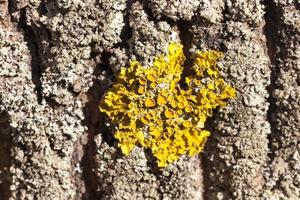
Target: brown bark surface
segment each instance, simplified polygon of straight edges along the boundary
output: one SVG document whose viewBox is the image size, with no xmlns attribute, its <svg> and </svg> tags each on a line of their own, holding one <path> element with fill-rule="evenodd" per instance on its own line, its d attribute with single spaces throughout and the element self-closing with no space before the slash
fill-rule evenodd
<svg viewBox="0 0 300 200">
<path fill-rule="evenodd" d="M 272 0 L 268 1 L 248 0 L 110 0 L 0 0 L 0 200 L 34 200 L 46 199 L 56 200 L 83 199 L 87 200 L 102 199 L 162 199 L 166 200 L 231 199 L 285 199 L 296 200 L 300 198 L 300 3 L 296 0 Z M 224 52 L 225 56 L 220 64 L 222 73 L 237 91 L 237 96 L 226 108 L 218 110 L 205 126 L 212 132 L 203 153 L 193 158 L 183 157 L 177 162 L 165 168 L 157 168 L 155 161 L 146 150 L 138 147 L 128 156 L 122 155 L 112 134 L 110 128 L 106 126 L 105 117 L 98 109 L 100 99 L 112 83 L 121 66 L 126 66 L 130 60 L 136 59 L 146 65 L 150 63 L 153 57 L 164 52 L 168 44 L 172 40 L 180 41 L 184 46 L 185 55 L 188 59 L 194 51 L 213 49 Z M 189 68 L 189 58 L 185 67 Z"/>
</svg>

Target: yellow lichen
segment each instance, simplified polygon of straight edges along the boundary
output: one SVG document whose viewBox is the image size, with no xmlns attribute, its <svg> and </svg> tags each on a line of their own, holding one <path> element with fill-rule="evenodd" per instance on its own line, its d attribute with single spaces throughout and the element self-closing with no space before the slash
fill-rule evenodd
<svg viewBox="0 0 300 200">
<path fill-rule="evenodd" d="M 207 117 L 211 116 L 214 108 L 226 106 L 226 100 L 235 96 L 235 90 L 223 80 L 216 65 L 219 58 L 222 57 L 222 53 L 217 51 L 198 51 L 194 56 L 194 62 L 192 68 L 194 72 L 192 76 L 185 78 L 186 88 L 182 89 L 179 83 L 183 69 L 183 65 L 185 58 L 182 45 L 178 43 L 170 43 L 167 55 L 162 55 L 155 58 L 152 66 L 144 67 L 137 61 L 131 61 L 129 68 L 122 68 L 117 78 L 117 82 L 113 86 L 104 96 L 100 104 L 100 110 L 106 113 L 116 128 L 114 136 L 118 141 L 122 152 L 127 156 L 136 145 L 151 149 L 152 153 L 157 159 L 158 166 L 163 167 L 179 159 L 180 155 L 187 154 L 192 156 L 198 153 L 202 150 L 210 132 L 203 129 Z"/>
</svg>

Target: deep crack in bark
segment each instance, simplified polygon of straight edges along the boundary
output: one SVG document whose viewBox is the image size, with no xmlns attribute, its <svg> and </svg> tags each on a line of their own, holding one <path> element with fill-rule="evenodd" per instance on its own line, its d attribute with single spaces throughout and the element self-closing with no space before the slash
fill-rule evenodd
<svg viewBox="0 0 300 200">
<path fill-rule="evenodd" d="M 24 39 L 26 42 L 28 46 L 29 52 L 30 50 L 31 60 L 31 69 L 32 81 L 35 86 L 35 90 L 37 95 L 37 99 L 39 104 L 41 103 L 43 98 L 42 91 L 42 85 L 41 78 L 42 74 L 41 65 L 42 64 L 40 56 L 38 50 L 38 44 L 36 35 L 31 26 L 27 25 L 26 20 L 27 20 L 26 15 L 26 8 L 24 8 L 19 11 L 20 13 L 20 19 L 18 23 L 18 28 L 22 30 L 23 30 L 24 35 Z"/>
<path fill-rule="evenodd" d="M 89 90 L 87 94 L 88 101 L 85 106 L 84 111 L 85 119 L 85 123 L 88 127 L 87 134 L 87 142 L 84 148 L 84 153 L 83 157 L 81 161 L 81 166 L 83 169 L 83 179 L 85 183 L 86 192 L 83 197 L 84 200 L 95 199 L 101 198 L 101 193 L 99 193 L 97 186 L 100 186 L 95 172 L 97 166 L 95 158 L 97 154 L 97 148 L 96 144 L 94 140 L 96 134 L 102 134 L 103 141 L 112 146 L 115 144 L 115 140 L 111 132 L 105 125 L 105 118 L 104 114 L 99 111 L 99 104 L 102 97 L 106 91 L 109 85 L 102 82 L 96 78 L 93 82 L 93 86 Z M 101 63 L 97 64 L 94 70 L 94 74 L 97 78 L 104 70 L 109 74 L 113 73 L 109 66 L 109 62 L 110 54 L 107 52 L 103 52 L 101 55 Z"/>
<path fill-rule="evenodd" d="M 9 121 L 9 116 L 7 112 L 8 111 L 4 111 L 0 112 L 0 196 L 2 200 L 8 200 L 11 196 L 10 185 L 11 187 L 11 177 L 10 170 L 9 170 L 12 163 L 11 150 L 12 145 L 13 147 L 12 135 L 16 130 L 10 126 Z M 1 105 L 1 100 L 0 103 Z"/>
<path fill-rule="evenodd" d="M 270 77 L 270 84 L 267 88 L 269 95 L 268 99 L 269 105 L 270 103 L 269 108 L 267 112 L 267 118 L 271 128 L 271 134 L 268 135 L 268 147 L 269 151 L 268 155 L 271 162 L 274 158 L 274 152 L 271 150 L 273 149 L 272 145 L 272 141 L 274 137 L 278 134 L 274 122 L 275 121 L 274 116 L 275 118 L 274 113 L 276 113 L 276 100 L 272 95 L 273 92 L 276 88 L 276 80 L 278 77 L 279 70 L 277 58 L 276 47 L 277 46 L 279 41 L 277 31 L 278 33 L 278 25 L 277 27 L 278 21 L 276 11 L 276 6 L 274 2 L 270 1 L 264 1 L 264 4 L 266 8 L 265 11 L 265 20 L 264 33 L 266 37 L 267 47 L 267 54 L 270 60 L 270 68 L 271 72 Z"/>
<path fill-rule="evenodd" d="M 129 16 L 130 16 L 129 12 L 131 7 L 134 2 L 134 0 L 127 0 L 126 3 L 126 11 L 124 17 L 124 25 L 122 29 L 120 37 L 122 41 L 120 41 L 122 42 L 115 45 L 128 50 L 129 48 L 128 40 L 132 37 L 132 29 L 129 22 Z"/>
<path fill-rule="evenodd" d="M 95 172 L 94 174 L 94 170 L 96 167 L 95 156 L 97 151 L 96 146 L 96 144 L 94 140 L 95 135 L 97 131 L 97 124 L 99 124 L 99 113 L 97 107 L 97 102 L 94 97 L 94 93 L 98 91 L 97 89 L 99 86 L 99 82 L 98 84 L 95 80 L 93 84 L 93 85 L 88 92 L 87 97 L 88 97 L 88 101 L 85 106 L 84 110 L 85 120 L 85 124 L 86 124 L 88 128 L 87 133 L 87 142 L 85 146 L 84 147 L 84 153 L 81 162 L 81 166 L 83 170 L 83 179 L 85 183 L 85 186 L 86 190 L 84 196 L 83 194 L 83 199 L 86 200 L 92 199 L 96 199 L 97 195 L 97 178 Z"/>
<path fill-rule="evenodd" d="M 191 71 L 192 61 L 190 49 L 191 49 L 192 35 L 190 31 L 191 23 L 187 21 L 183 20 L 179 20 L 177 23 L 177 25 L 179 32 L 179 37 L 183 46 L 183 51 L 186 58 L 186 59 L 183 65 L 184 68 L 181 77 L 180 84 L 183 86 L 185 86 L 185 77 L 186 77 L 191 74 Z"/>
</svg>

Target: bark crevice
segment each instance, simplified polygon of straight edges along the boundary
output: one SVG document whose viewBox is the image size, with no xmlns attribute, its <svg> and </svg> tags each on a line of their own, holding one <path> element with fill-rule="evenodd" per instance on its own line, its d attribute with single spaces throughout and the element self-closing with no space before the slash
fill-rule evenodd
<svg viewBox="0 0 300 200">
<path fill-rule="evenodd" d="M 41 104 L 43 98 L 42 91 L 43 90 L 42 85 L 41 76 L 42 78 L 42 71 L 41 67 L 42 63 L 41 58 L 39 54 L 39 50 L 37 38 L 35 33 L 31 26 L 27 25 L 26 20 L 27 22 L 26 12 L 26 8 L 24 8 L 19 10 L 20 14 L 20 18 L 18 24 L 18 28 L 23 31 L 24 36 L 24 40 L 26 41 L 31 57 L 31 64 L 30 62 L 31 67 L 31 71 L 32 81 L 35 87 L 38 103 Z"/>
<path fill-rule="evenodd" d="M 0 112 L 0 189 L 1 199 L 6 200 L 8 200 L 11 196 L 10 186 L 11 184 L 11 177 L 10 172 L 9 170 L 12 163 L 11 150 L 11 148 L 13 145 L 12 135 L 16 130 L 10 126 L 9 121 L 9 116 L 6 110 Z"/>
<path fill-rule="evenodd" d="M 272 140 L 277 134 L 276 124 L 274 124 L 275 118 L 274 114 L 276 113 L 276 99 L 271 95 L 277 87 L 276 85 L 276 81 L 278 77 L 279 71 L 278 62 L 277 60 L 278 56 L 276 52 L 276 49 L 278 45 L 278 33 L 277 35 L 278 29 L 278 19 L 276 11 L 276 6 L 274 2 L 270 1 L 264 1 L 265 8 L 265 20 L 264 33 L 266 37 L 267 49 L 267 54 L 269 58 L 270 62 L 270 68 L 271 72 L 270 77 L 270 84 L 267 88 L 269 95 L 268 100 L 269 104 L 269 108 L 267 112 L 267 119 L 269 123 L 271 128 L 271 132 L 268 136 L 268 147 L 269 151 L 268 155 L 271 162 L 274 158 L 274 153 L 272 145 Z"/>
<path fill-rule="evenodd" d="M 85 184 L 85 188 L 86 190 L 83 196 L 83 200 L 93 199 L 97 199 L 101 198 L 101 194 L 98 190 L 99 182 L 96 174 L 97 162 L 96 164 L 97 147 L 96 143 L 94 139 L 97 134 L 101 134 L 104 142 L 111 146 L 115 146 L 115 140 L 111 132 L 105 124 L 105 115 L 99 111 L 99 104 L 102 97 L 110 85 L 108 82 L 106 82 L 107 79 L 102 80 L 101 77 L 103 74 L 113 74 L 109 64 L 110 53 L 104 51 L 101 55 L 101 60 L 94 70 L 94 74 L 96 78 L 94 79 L 92 87 L 89 90 L 86 95 L 88 100 L 84 108 L 85 121 L 84 122 L 88 128 L 86 133 L 87 141 L 84 147 L 83 156 L 81 162 L 81 166 L 83 170 L 83 180 Z"/>
<path fill-rule="evenodd" d="M 183 51 L 186 58 L 186 59 L 183 65 L 184 68 L 183 71 L 180 84 L 183 85 L 184 85 L 185 79 L 187 76 L 191 75 L 192 59 L 190 50 L 192 45 L 192 33 L 190 32 L 191 22 L 183 20 L 179 20 L 177 23 L 177 25 L 179 33 L 179 37 L 183 46 Z"/>
<path fill-rule="evenodd" d="M 129 21 L 130 12 L 129 12 L 133 3 L 134 3 L 134 0 L 127 0 L 126 3 L 126 11 L 124 15 L 124 25 L 123 27 L 120 35 L 121 41 L 120 43 L 117 43 L 116 47 L 120 47 L 125 49 L 128 50 L 129 48 L 128 40 L 132 37 L 132 29 L 130 25 L 130 19 Z"/>
</svg>

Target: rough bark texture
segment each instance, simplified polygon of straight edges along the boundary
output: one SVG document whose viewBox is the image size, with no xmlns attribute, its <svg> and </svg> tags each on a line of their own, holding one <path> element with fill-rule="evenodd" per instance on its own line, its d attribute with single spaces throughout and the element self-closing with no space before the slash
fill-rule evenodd
<svg viewBox="0 0 300 200">
<path fill-rule="evenodd" d="M 0 0 L 0 200 L 41 199 L 63 200 L 76 199 L 92 200 L 97 199 L 176 199 L 181 200 L 224 199 L 300 199 L 300 8 L 298 0 L 272 0 L 268 1 L 250 0 L 114 0 L 78 0 L 74 1 L 60 0 Z M 153 57 L 163 52 L 171 39 L 182 42 L 187 57 L 196 50 L 217 49 L 226 53 L 221 63 L 222 73 L 237 91 L 237 96 L 226 109 L 218 110 L 206 126 L 212 131 L 204 152 L 193 158 L 184 157 L 177 162 L 163 169 L 158 168 L 147 150 L 136 147 L 128 158 L 122 155 L 105 122 L 105 116 L 99 112 L 98 105 L 103 94 L 112 83 L 119 68 L 126 65 L 130 59 L 136 59 L 146 64 L 150 63 Z"/>
</svg>

